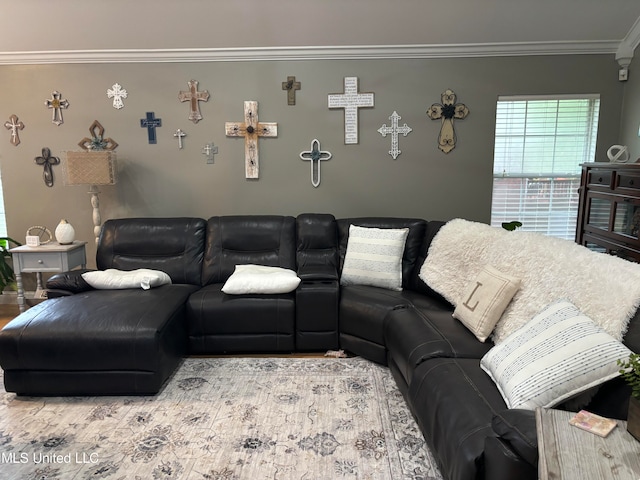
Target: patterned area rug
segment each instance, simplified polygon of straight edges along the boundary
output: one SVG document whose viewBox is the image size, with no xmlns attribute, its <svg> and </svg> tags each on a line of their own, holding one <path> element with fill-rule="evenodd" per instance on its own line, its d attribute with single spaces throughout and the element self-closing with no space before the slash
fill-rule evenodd
<svg viewBox="0 0 640 480">
<path fill-rule="evenodd" d="M 317 480 L 338 479 L 441 479 L 434 461 L 388 369 L 359 358 L 337 359 L 307 358 L 188 358 L 181 366 L 162 391 L 154 397 L 86 397 L 52 398 L 18 397 L 0 390 L 0 477 L 4 480 L 87 480 L 91 479 L 136 480 L 196 479 L 200 480 L 277 479 Z"/>
</svg>

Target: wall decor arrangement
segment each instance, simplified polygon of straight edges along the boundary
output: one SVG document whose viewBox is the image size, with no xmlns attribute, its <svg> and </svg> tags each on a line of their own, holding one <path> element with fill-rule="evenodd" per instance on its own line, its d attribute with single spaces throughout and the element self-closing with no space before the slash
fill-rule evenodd
<svg viewBox="0 0 640 480">
<path fill-rule="evenodd" d="M 180 91 L 178 95 L 180 102 L 190 101 L 190 112 L 188 118 L 191 121 L 195 124 L 199 122 L 203 118 L 200 111 L 199 104 L 200 101 L 208 101 L 210 95 L 207 90 L 197 91 L 199 82 L 195 80 L 191 80 L 187 82 L 189 87 L 189 91 Z"/>
<path fill-rule="evenodd" d="M 296 91 L 301 89 L 301 82 L 297 81 L 295 76 L 287 76 L 287 80 L 284 82 L 282 82 L 282 90 L 285 90 L 287 93 L 287 104 L 291 106 L 296 104 Z"/>
<path fill-rule="evenodd" d="M 315 139 L 311 143 L 311 147 L 309 151 L 304 151 L 299 154 L 301 160 L 310 161 L 311 171 L 311 182 L 313 186 L 317 188 L 320 184 L 321 180 L 321 173 L 320 169 L 322 161 L 330 160 L 332 157 L 332 152 L 321 150 L 320 144 L 319 140 Z"/>
<path fill-rule="evenodd" d="M 62 109 L 67 109 L 70 105 L 68 100 L 62 98 L 62 94 L 58 91 L 53 91 L 50 99 L 45 100 L 45 104 L 47 108 L 52 110 L 52 121 L 57 127 L 64 123 L 62 112 Z"/>
<path fill-rule="evenodd" d="M 113 102 L 112 104 L 113 108 L 118 109 L 123 109 L 124 105 L 123 99 L 127 98 L 128 94 L 126 90 L 122 88 L 120 84 L 116 83 L 110 88 L 112 89 L 107 89 L 107 96 L 109 99 L 113 98 Z"/>
<path fill-rule="evenodd" d="M 438 148 L 445 153 L 448 153 L 456 147 L 457 140 L 454 123 L 454 119 L 464 119 L 469 113 L 469 109 L 463 103 L 456 103 L 456 95 L 452 90 L 448 89 L 441 94 L 441 104 L 435 103 L 427 110 L 427 115 L 433 120 L 441 119 L 442 123 L 440 132 L 438 138 Z"/>
<path fill-rule="evenodd" d="M 344 109 L 344 144 L 359 144 L 358 136 L 359 128 L 359 108 L 369 108 L 374 107 L 374 93 L 359 93 L 359 82 L 358 77 L 344 77 L 344 93 L 328 94 L 328 109 Z"/>
<path fill-rule="evenodd" d="M 147 129 L 148 139 L 148 144 L 157 144 L 156 128 L 162 126 L 162 120 L 159 118 L 155 118 L 155 112 L 146 112 L 146 117 L 140 120 L 140 126 Z"/>
<path fill-rule="evenodd" d="M 54 181 L 53 171 L 52 166 L 60 164 L 60 159 L 51 155 L 51 150 L 47 147 L 43 147 L 41 156 L 35 157 L 35 163 L 40 166 L 43 166 L 43 176 L 44 182 L 47 187 L 53 187 Z"/>
<path fill-rule="evenodd" d="M 214 145 L 214 142 L 211 142 L 207 144 L 202 148 L 202 154 L 206 156 L 206 163 L 209 164 L 213 164 L 214 162 L 214 155 L 218 153 L 218 146 Z"/>
<path fill-rule="evenodd" d="M 391 126 L 384 124 L 377 131 L 385 138 L 387 134 L 391 134 L 391 148 L 388 153 L 391 155 L 394 160 L 401 154 L 401 150 L 399 148 L 399 144 L 398 135 L 399 133 L 406 137 L 412 130 L 405 122 L 403 126 L 399 126 L 399 120 L 402 118 L 395 110 L 392 115 L 388 117 L 391 121 Z"/>
<path fill-rule="evenodd" d="M 186 133 L 179 128 L 178 128 L 174 134 L 172 135 L 175 137 L 177 137 L 178 141 L 178 149 L 182 149 L 183 147 L 183 143 L 182 139 L 186 136 Z"/>
<path fill-rule="evenodd" d="M 84 137 L 78 144 L 83 150 L 93 150 L 97 151 L 104 150 L 115 150 L 119 144 L 110 138 L 104 138 L 104 134 L 105 130 L 98 120 L 94 120 L 89 129 L 91 136 L 89 137 Z"/>
<path fill-rule="evenodd" d="M 261 123 L 258 118 L 258 101 L 244 101 L 244 122 L 226 122 L 225 127 L 226 135 L 233 137 L 245 137 L 245 178 L 255 179 L 259 178 L 259 165 L 258 138 L 263 137 L 277 137 L 277 123 L 273 122 Z"/>
<path fill-rule="evenodd" d="M 25 126 L 23 122 L 19 120 L 17 115 L 11 114 L 8 121 L 4 123 L 5 128 L 11 131 L 10 139 L 10 143 L 15 146 L 20 145 L 19 130 L 23 130 Z"/>
</svg>

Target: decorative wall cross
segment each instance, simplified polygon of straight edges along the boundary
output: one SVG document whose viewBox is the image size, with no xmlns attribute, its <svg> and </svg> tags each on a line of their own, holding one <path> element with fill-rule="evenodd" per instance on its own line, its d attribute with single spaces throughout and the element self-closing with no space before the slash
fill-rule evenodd
<svg viewBox="0 0 640 480">
<path fill-rule="evenodd" d="M 210 95 L 207 90 L 201 91 L 197 91 L 198 84 L 199 82 L 195 80 L 188 81 L 189 91 L 180 91 L 178 97 L 181 102 L 190 101 L 190 113 L 188 117 L 194 124 L 201 120 L 203 118 L 199 109 L 199 101 L 208 101 Z"/>
<path fill-rule="evenodd" d="M 258 101 L 244 101 L 244 123 L 234 122 L 226 122 L 225 127 L 226 135 L 236 137 L 245 136 L 245 178 L 259 178 L 259 165 L 258 142 L 258 137 L 277 137 L 277 123 L 260 123 L 258 119 Z"/>
<path fill-rule="evenodd" d="M 374 107 L 374 93 L 358 93 L 358 77 L 344 77 L 344 94 L 328 94 L 328 108 L 344 108 L 344 129 L 345 127 L 344 140 L 344 144 L 358 144 L 358 138 L 359 108 Z"/>
<path fill-rule="evenodd" d="M 311 143 L 311 150 L 301 152 L 299 155 L 302 160 L 310 161 L 311 169 L 311 182 L 314 187 L 318 187 L 321 181 L 321 175 L 320 171 L 321 161 L 332 159 L 332 153 L 328 151 L 322 151 L 320 148 L 320 142 L 315 138 Z"/>
<path fill-rule="evenodd" d="M 6 129 L 11 130 L 11 136 L 10 143 L 16 147 L 20 142 L 19 134 L 18 130 L 23 130 L 24 126 L 23 122 L 18 120 L 18 117 L 13 113 L 9 118 L 9 120 L 4 125 Z"/>
<path fill-rule="evenodd" d="M 52 122 L 58 126 L 63 123 L 63 118 L 61 109 L 67 109 L 69 105 L 68 100 L 60 98 L 62 97 L 61 92 L 56 91 L 52 92 L 52 98 L 45 100 L 45 104 L 48 108 L 53 110 L 52 113 Z"/>
<path fill-rule="evenodd" d="M 186 133 L 181 130 L 182 129 L 177 129 L 173 136 L 178 138 L 178 148 L 182 150 L 183 146 L 182 138 L 186 136 Z"/>
<path fill-rule="evenodd" d="M 111 88 L 107 90 L 107 94 L 108 98 L 113 98 L 113 108 L 120 109 L 124 108 L 123 98 L 127 98 L 128 94 L 126 90 L 121 87 L 117 82 Z"/>
<path fill-rule="evenodd" d="M 106 150 L 115 150 L 119 144 L 110 138 L 104 138 L 104 127 L 95 119 L 89 128 L 89 131 L 92 137 L 84 137 L 78 144 L 82 149 L 99 151 Z"/>
<path fill-rule="evenodd" d="M 384 124 L 377 131 L 385 138 L 387 134 L 391 134 L 391 149 L 389 153 L 395 161 L 401 152 L 399 148 L 398 133 L 400 133 L 406 137 L 412 130 L 406 123 L 399 128 L 398 123 L 401 118 L 395 110 L 392 115 L 388 117 L 391 121 L 391 127 Z"/>
<path fill-rule="evenodd" d="M 58 165 L 60 162 L 59 158 L 51 156 L 50 148 L 44 147 L 42 150 L 42 155 L 34 159 L 36 164 L 43 166 L 43 178 L 45 183 L 48 187 L 52 187 L 54 184 L 54 180 L 52 166 L 54 165 Z"/>
<path fill-rule="evenodd" d="M 288 105 L 296 105 L 296 91 L 301 89 L 301 82 L 295 80 L 295 76 L 288 76 L 286 82 L 282 82 L 282 90 L 287 91 L 287 101 Z"/>
<path fill-rule="evenodd" d="M 448 153 L 455 148 L 457 140 L 454 124 L 454 119 L 463 119 L 469 114 L 469 110 L 464 104 L 456 103 L 456 95 L 452 90 L 448 89 L 441 95 L 442 104 L 434 104 L 428 109 L 427 114 L 431 120 L 442 119 L 441 128 L 438 139 L 438 148 L 445 153 Z"/>
<path fill-rule="evenodd" d="M 156 120 L 154 112 L 146 112 L 146 118 L 140 119 L 140 124 L 142 128 L 147 128 L 148 134 L 148 144 L 157 144 L 156 128 L 162 126 L 162 120 L 158 118 Z"/>
<path fill-rule="evenodd" d="M 218 153 L 218 146 L 215 146 L 213 142 L 212 142 L 205 145 L 202 150 L 202 154 L 206 156 L 207 158 L 207 164 L 213 164 L 214 162 L 214 155 Z"/>
</svg>

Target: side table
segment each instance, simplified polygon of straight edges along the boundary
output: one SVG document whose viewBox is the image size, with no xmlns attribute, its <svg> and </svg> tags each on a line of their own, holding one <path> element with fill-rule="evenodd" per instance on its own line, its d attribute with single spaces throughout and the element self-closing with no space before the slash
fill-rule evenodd
<svg viewBox="0 0 640 480">
<path fill-rule="evenodd" d="M 71 244 L 63 245 L 56 243 L 47 244 L 35 247 L 21 246 L 10 249 L 12 255 L 17 287 L 17 300 L 21 314 L 25 309 L 25 299 L 21 273 L 36 273 L 38 293 L 42 291 L 42 273 L 53 273 L 69 271 L 77 267 L 86 268 L 86 241 L 76 241 Z"/>
<path fill-rule="evenodd" d="M 539 479 L 571 480 L 600 479 L 640 480 L 640 443 L 627 432 L 625 421 L 617 420 L 617 426 L 604 438 L 590 432 L 582 430 L 568 423 L 575 413 L 560 410 L 539 408 L 536 411 L 536 424 L 539 450 L 538 473 Z"/>
</svg>

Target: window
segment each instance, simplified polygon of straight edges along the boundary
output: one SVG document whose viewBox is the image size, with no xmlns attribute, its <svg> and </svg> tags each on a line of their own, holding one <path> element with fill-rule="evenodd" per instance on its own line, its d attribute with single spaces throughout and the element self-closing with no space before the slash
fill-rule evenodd
<svg viewBox="0 0 640 480">
<path fill-rule="evenodd" d="M 539 232 L 552 236 L 574 240 L 575 235 L 581 163 L 594 161 L 599 109 L 599 95 L 545 97 L 540 96 L 520 97 L 499 97 L 497 104 L 493 180 L 492 213 L 491 224 L 495 226 L 515 220 L 522 222 L 522 230 Z"/>
<path fill-rule="evenodd" d="M 6 219 L 3 195 L 1 176 L 0 177 L 0 237 L 6 237 L 7 235 Z"/>
</svg>

